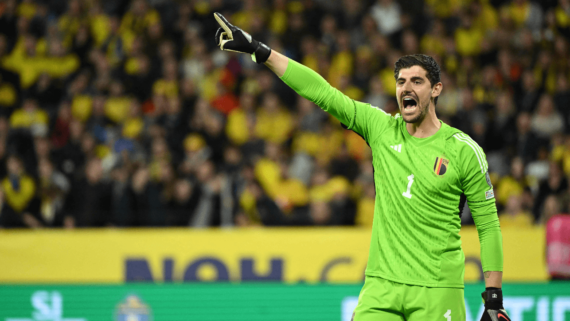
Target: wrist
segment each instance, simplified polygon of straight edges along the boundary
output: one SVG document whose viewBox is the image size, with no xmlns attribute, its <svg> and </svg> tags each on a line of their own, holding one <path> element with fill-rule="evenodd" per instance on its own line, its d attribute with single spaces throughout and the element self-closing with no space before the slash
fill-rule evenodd
<svg viewBox="0 0 570 321">
<path fill-rule="evenodd" d="M 492 287 L 487 287 L 485 291 L 482 294 L 486 310 L 487 309 L 491 309 L 496 310 L 503 309 L 503 298 L 502 291 L 500 288 Z"/>
<path fill-rule="evenodd" d="M 265 63 L 268 59 L 271 53 L 271 49 L 268 46 L 261 42 L 256 40 L 252 41 L 253 48 L 252 57 L 256 63 L 261 64 Z"/>
</svg>

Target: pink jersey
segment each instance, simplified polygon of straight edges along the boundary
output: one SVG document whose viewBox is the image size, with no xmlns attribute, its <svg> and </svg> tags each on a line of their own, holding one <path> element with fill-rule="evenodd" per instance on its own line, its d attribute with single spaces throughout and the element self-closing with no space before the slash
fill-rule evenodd
<svg viewBox="0 0 570 321">
<path fill-rule="evenodd" d="M 563 215 L 559 214 L 550 218 L 546 226 L 547 254 L 547 261 L 549 272 L 551 276 L 561 276 L 566 277 L 570 276 L 570 215 Z"/>
</svg>

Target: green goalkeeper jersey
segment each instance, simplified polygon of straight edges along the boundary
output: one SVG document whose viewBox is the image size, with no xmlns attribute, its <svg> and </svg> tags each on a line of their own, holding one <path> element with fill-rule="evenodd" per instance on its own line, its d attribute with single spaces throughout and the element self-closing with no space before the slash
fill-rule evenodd
<svg viewBox="0 0 570 321">
<path fill-rule="evenodd" d="M 466 134 L 443 123 L 437 133 L 427 138 L 417 138 L 410 135 L 400 115 L 392 116 L 373 106 L 352 100 L 330 85 L 316 73 L 291 60 L 282 80 L 304 97 L 312 101 L 341 121 L 345 126 L 362 136 L 371 148 L 376 195 L 372 235 L 366 275 L 384 278 L 395 282 L 433 287 L 463 287 L 465 257 L 462 250 L 459 232 L 461 226 L 460 207 L 467 200 L 479 233 L 483 271 L 502 271 L 502 242 L 492 186 L 487 172 L 488 166 L 483 150 Z"/>
</svg>

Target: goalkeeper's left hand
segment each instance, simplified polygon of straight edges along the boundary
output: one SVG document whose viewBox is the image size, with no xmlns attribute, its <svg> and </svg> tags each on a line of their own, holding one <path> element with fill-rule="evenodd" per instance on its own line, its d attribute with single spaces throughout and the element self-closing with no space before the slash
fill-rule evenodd
<svg viewBox="0 0 570 321">
<path fill-rule="evenodd" d="M 484 302 L 485 310 L 482 316 L 481 321 L 511 321 L 510 317 L 509 317 L 504 309 L 503 305 L 503 301 L 502 290 L 498 288 L 487 288 L 485 292 L 482 293 L 483 300 Z"/>
</svg>

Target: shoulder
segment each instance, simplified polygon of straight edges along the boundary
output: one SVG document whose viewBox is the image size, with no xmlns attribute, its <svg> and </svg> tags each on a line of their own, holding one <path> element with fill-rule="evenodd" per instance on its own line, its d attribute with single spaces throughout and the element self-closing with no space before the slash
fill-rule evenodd
<svg viewBox="0 0 570 321">
<path fill-rule="evenodd" d="M 467 165 L 472 164 L 477 164 L 482 173 L 488 172 L 488 165 L 486 159 L 485 154 L 482 148 L 468 135 L 461 131 L 457 129 L 453 128 L 455 130 L 450 134 L 449 139 L 450 143 L 454 145 L 455 147 L 457 157 L 461 160 L 461 162 Z"/>
</svg>

